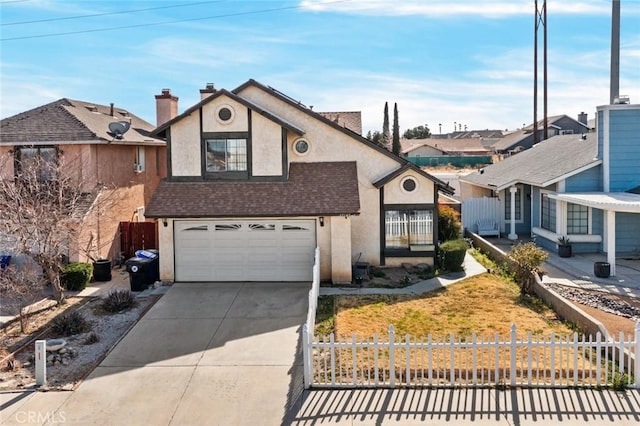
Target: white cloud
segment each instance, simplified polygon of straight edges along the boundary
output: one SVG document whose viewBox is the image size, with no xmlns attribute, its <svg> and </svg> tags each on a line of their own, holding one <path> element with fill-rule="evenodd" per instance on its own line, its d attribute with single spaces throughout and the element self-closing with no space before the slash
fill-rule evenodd
<svg viewBox="0 0 640 426">
<path fill-rule="evenodd" d="M 480 17 L 501 19 L 515 16 L 532 14 L 534 10 L 532 1 L 526 0 L 492 1 L 480 1 L 458 0 L 451 1 L 433 0 L 385 0 L 347 1 L 305 0 L 300 3 L 305 9 L 315 12 L 332 12 L 376 16 L 390 16 L 419 15 L 435 18 L 460 17 Z M 547 10 L 557 14 L 586 15 L 605 15 L 610 14 L 611 10 L 610 2 L 602 0 L 588 0 L 580 1 L 559 0 L 547 2 Z M 640 14 L 640 5 L 635 4 L 624 4 L 624 13 Z M 539 0 L 539 9 L 541 9 L 543 1 Z"/>
</svg>

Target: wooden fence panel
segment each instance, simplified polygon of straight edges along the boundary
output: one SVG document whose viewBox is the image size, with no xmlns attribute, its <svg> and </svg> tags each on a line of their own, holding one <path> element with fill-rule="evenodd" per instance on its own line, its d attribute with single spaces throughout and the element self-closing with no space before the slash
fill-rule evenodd
<svg viewBox="0 0 640 426">
<path fill-rule="evenodd" d="M 125 259 L 128 259 L 135 256 L 135 251 L 145 249 L 158 249 L 157 232 L 157 224 L 154 222 L 120 222 L 121 242 L 121 246 Z"/>
</svg>

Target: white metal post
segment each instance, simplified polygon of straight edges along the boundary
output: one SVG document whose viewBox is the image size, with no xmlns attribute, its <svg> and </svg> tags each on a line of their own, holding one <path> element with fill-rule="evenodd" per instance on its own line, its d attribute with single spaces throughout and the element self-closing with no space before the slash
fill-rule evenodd
<svg viewBox="0 0 640 426">
<path fill-rule="evenodd" d="M 635 340 L 634 375 L 635 383 L 634 387 L 637 389 L 640 389 L 640 321 L 637 321 L 635 329 Z"/>
<path fill-rule="evenodd" d="M 46 340 L 36 340 L 35 345 L 35 366 L 36 382 L 36 386 L 43 386 L 46 382 Z"/>
<path fill-rule="evenodd" d="M 304 378 L 304 388 L 309 390 L 311 382 L 311 374 L 310 374 L 312 370 L 310 366 L 311 365 L 310 354 L 310 346 L 308 329 L 308 325 L 304 323 L 302 333 L 303 355 L 303 360 L 304 368 L 303 366 Z"/>
</svg>

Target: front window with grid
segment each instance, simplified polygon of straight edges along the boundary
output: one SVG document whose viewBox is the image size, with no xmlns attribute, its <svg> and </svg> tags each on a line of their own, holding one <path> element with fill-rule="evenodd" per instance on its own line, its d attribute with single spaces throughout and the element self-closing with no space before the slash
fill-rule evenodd
<svg viewBox="0 0 640 426">
<path fill-rule="evenodd" d="M 517 188 L 517 190 L 515 193 L 515 220 L 519 221 L 522 220 L 522 214 L 521 216 L 522 208 L 522 192 L 521 188 Z M 511 220 L 511 193 L 508 189 L 505 192 L 505 220 Z"/>
<path fill-rule="evenodd" d="M 410 249 L 415 250 L 422 246 L 432 245 L 434 241 L 433 234 L 433 210 L 389 210 L 385 212 L 385 247 L 388 249 Z"/>
<path fill-rule="evenodd" d="M 585 206 L 569 203 L 567 205 L 567 234 L 588 234 L 589 214 L 589 208 Z"/>
<path fill-rule="evenodd" d="M 228 139 L 210 139 L 206 140 L 206 172 L 247 171 L 247 143 L 246 139 Z"/>
<path fill-rule="evenodd" d="M 549 198 L 548 194 L 544 193 L 541 196 L 541 226 L 542 228 L 550 231 L 555 232 L 556 226 L 556 205 L 555 201 Z"/>
</svg>

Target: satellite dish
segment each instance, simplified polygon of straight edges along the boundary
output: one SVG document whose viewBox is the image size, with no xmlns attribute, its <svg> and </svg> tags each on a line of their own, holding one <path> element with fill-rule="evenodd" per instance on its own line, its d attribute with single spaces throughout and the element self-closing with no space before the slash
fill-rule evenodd
<svg viewBox="0 0 640 426">
<path fill-rule="evenodd" d="M 123 134 L 128 131 L 130 127 L 130 123 L 126 121 L 121 121 L 117 122 L 113 122 L 108 125 L 109 129 L 109 134 L 116 139 L 123 139 Z"/>
</svg>

